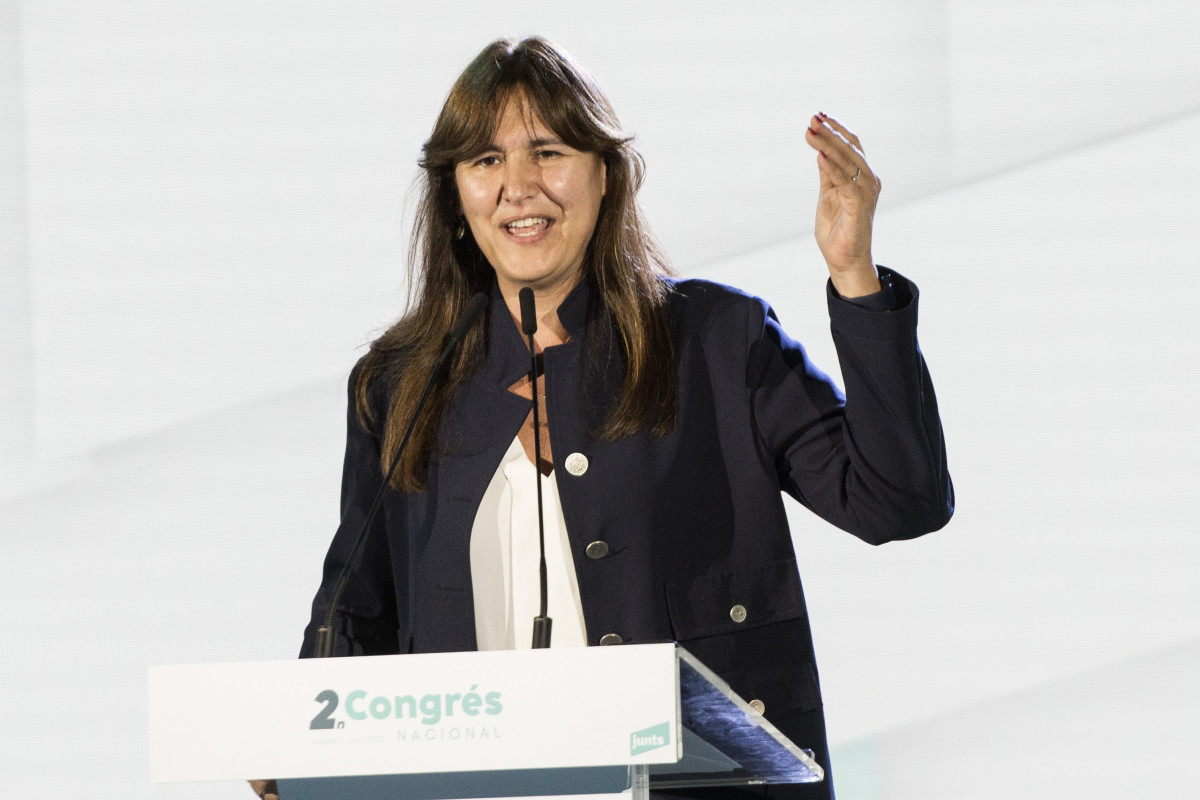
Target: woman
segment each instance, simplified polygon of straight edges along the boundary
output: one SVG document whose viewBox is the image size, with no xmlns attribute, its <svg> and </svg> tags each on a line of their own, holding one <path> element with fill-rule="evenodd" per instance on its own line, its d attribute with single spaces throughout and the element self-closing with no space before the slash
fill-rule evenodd
<svg viewBox="0 0 1200 800">
<path fill-rule="evenodd" d="M 415 302 L 410 312 L 377 340 L 352 373 L 342 503 L 345 520 L 327 556 L 302 654 L 310 655 L 331 591 L 451 327 L 475 292 L 492 298 L 488 312 L 469 331 L 437 383 L 395 471 L 384 504 L 341 603 L 335 650 L 342 655 L 448 651 L 528 646 L 530 621 L 537 609 L 536 480 L 543 482 L 554 646 L 679 640 L 828 769 L 828 758 L 814 655 L 781 490 L 837 525 L 872 543 L 914 537 L 944 526 L 952 512 L 952 494 L 934 393 L 915 339 L 917 291 L 908 280 L 873 265 L 870 227 L 880 187 L 854 134 L 824 114 L 813 117 L 805 139 L 817 152 L 820 181 L 816 235 L 830 272 L 829 312 L 847 386 L 847 400 L 786 335 L 764 302 L 710 282 L 675 280 L 639 214 L 634 198 L 643 166 L 602 92 L 579 64 L 544 39 L 493 42 L 467 68 L 453 87 L 423 153 L 424 185 L 413 248 Z M 535 472 L 528 347 L 521 336 L 518 291 L 532 289 L 537 311 L 542 462 Z M 826 784 L 769 787 L 770 797 L 830 797 Z"/>
</svg>

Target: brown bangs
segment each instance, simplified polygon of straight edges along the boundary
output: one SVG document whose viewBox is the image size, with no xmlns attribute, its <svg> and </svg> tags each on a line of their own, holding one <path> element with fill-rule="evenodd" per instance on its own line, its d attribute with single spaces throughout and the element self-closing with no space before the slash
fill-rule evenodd
<svg viewBox="0 0 1200 800">
<path fill-rule="evenodd" d="M 487 48 L 468 66 L 452 89 L 431 137 L 425 144 L 420 165 L 441 177 L 452 172 L 457 164 L 477 156 L 490 148 L 503 110 L 512 99 L 522 104 L 522 115 L 531 123 L 537 118 L 572 148 L 605 156 L 613 154 L 634 138 L 622 131 L 616 116 L 600 89 L 582 67 L 562 51 L 543 46 L 538 40 L 516 43 L 497 41 Z"/>
</svg>

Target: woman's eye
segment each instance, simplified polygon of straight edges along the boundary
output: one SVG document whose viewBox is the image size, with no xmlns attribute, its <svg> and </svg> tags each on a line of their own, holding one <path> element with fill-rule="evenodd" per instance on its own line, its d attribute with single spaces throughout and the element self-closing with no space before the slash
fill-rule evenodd
<svg viewBox="0 0 1200 800">
<path fill-rule="evenodd" d="M 540 159 L 546 159 L 555 157 L 561 155 L 561 153 L 557 151 L 551 150 L 542 150 L 537 152 L 537 157 Z"/>
<path fill-rule="evenodd" d="M 500 160 L 498 156 L 494 155 L 486 155 L 475 160 L 474 165 L 479 166 L 493 166 L 499 163 Z"/>
</svg>

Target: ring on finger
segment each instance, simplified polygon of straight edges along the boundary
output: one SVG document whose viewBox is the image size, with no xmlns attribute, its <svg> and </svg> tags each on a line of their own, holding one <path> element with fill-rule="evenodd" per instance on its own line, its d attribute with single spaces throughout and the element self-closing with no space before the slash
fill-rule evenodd
<svg viewBox="0 0 1200 800">
<path fill-rule="evenodd" d="M 852 177 L 851 182 L 855 182 L 857 181 L 861 174 L 861 168 L 858 168 L 855 175 Z"/>
</svg>

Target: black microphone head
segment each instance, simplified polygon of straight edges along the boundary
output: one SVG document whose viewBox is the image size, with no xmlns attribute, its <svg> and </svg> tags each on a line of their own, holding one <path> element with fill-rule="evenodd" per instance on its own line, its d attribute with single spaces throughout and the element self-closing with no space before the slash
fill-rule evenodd
<svg viewBox="0 0 1200 800">
<path fill-rule="evenodd" d="M 532 291 L 529 287 L 525 287 L 520 290 L 519 295 L 522 323 L 522 329 L 524 334 L 529 335 L 536 333 L 537 329 L 537 321 L 536 317 L 534 296 Z"/>
<path fill-rule="evenodd" d="M 488 298 L 484 293 L 480 292 L 471 297 L 450 333 L 450 341 L 455 342 L 462 339 L 475 322 L 487 304 Z"/>
</svg>

